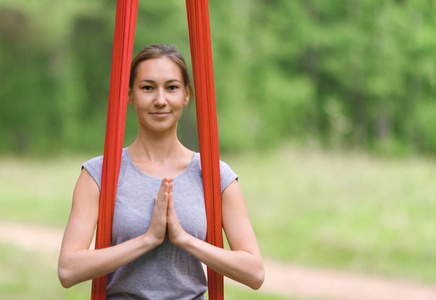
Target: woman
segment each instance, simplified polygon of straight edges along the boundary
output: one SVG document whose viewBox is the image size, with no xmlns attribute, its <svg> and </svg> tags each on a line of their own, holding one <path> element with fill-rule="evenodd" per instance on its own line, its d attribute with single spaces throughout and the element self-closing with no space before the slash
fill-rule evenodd
<svg viewBox="0 0 436 300">
<path fill-rule="evenodd" d="M 222 217 L 223 225 L 231 250 L 221 249 L 205 242 L 206 230 L 206 221 L 199 154 L 193 152 L 182 145 L 177 138 L 177 125 L 183 109 L 188 103 L 192 90 L 185 62 L 182 56 L 175 48 L 162 45 L 154 45 L 145 48 L 133 59 L 131 68 L 128 101 L 135 108 L 138 124 L 138 136 L 130 146 L 123 149 L 114 215 L 111 247 L 97 250 L 89 250 L 98 218 L 98 209 L 101 177 L 102 157 L 92 159 L 84 164 L 74 191 L 72 208 L 62 245 L 58 269 L 59 278 L 65 288 L 84 281 L 108 274 L 107 299 L 203 299 L 207 285 L 201 262 L 217 272 L 257 290 L 264 281 L 264 271 L 261 255 L 246 211 L 243 197 L 237 181 L 237 176 L 225 163 L 221 162 Z"/>
</svg>

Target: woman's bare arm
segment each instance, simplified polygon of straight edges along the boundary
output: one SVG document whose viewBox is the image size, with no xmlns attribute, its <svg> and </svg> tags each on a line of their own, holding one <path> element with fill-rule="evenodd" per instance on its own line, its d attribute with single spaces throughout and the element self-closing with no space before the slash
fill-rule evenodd
<svg viewBox="0 0 436 300">
<path fill-rule="evenodd" d="M 233 279 L 254 289 L 259 289 L 264 280 L 264 269 L 261 255 L 257 243 L 256 238 L 247 214 L 244 199 L 238 183 L 235 179 L 224 191 L 222 195 L 222 213 L 224 230 L 231 250 L 227 250 L 216 247 L 198 239 L 186 233 L 181 227 L 176 216 L 172 201 L 172 191 L 170 191 L 169 198 L 168 232 L 170 240 L 175 244 L 185 250 L 215 271 L 225 276 Z"/>
<path fill-rule="evenodd" d="M 171 180 L 163 180 L 159 193 L 155 200 L 155 206 L 149 230 L 143 235 L 115 246 L 97 250 L 89 249 L 91 244 L 98 218 L 99 196 L 99 190 L 97 184 L 88 172 L 84 168 L 80 175 L 75 188 L 73 198 L 73 203 L 69 220 L 65 231 L 61 249 L 58 267 L 58 275 L 62 285 L 65 287 L 70 287 L 78 283 L 107 274 L 127 264 L 148 251 L 160 244 L 164 239 L 166 231 L 166 213 L 167 209 L 169 185 Z"/>
</svg>

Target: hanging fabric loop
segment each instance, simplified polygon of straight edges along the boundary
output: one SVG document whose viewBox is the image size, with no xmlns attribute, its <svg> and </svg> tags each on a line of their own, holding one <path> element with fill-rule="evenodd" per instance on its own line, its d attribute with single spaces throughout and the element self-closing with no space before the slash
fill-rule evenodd
<svg viewBox="0 0 436 300">
<path fill-rule="evenodd" d="M 209 9 L 207 0 L 186 0 L 188 22 L 194 83 L 196 100 L 197 121 L 199 145 L 200 149 L 204 192 L 207 220 L 207 242 L 219 247 L 223 248 L 221 201 L 221 193 L 217 118 L 213 69 L 210 28 Z M 223 299 L 224 295 L 223 286 L 223 276 L 208 268 L 209 300 L 216 300 Z"/>
<path fill-rule="evenodd" d="M 199 141 L 207 221 L 207 242 L 219 247 L 223 248 L 221 209 L 221 202 L 218 135 L 211 45 L 208 2 L 201 0 L 186 0 L 195 90 Z M 111 246 L 112 224 L 124 135 L 129 77 L 138 6 L 138 0 L 118 0 L 117 4 L 114 39 L 111 77 L 104 153 L 98 223 L 95 248 L 99 249 Z M 216 300 L 223 299 L 223 276 L 208 268 L 209 300 Z M 107 275 L 93 280 L 92 287 L 92 300 L 106 300 Z"/>
<path fill-rule="evenodd" d="M 101 187 L 98 224 L 97 228 L 95 249 L 99 249 L 111 246 L 112 224 L 114 207 L 116 195 L 119 171 L 121 162 L 121 157 L 124 135 L 130 69 L 137 16 L 138 0 L 118 0 L 117 3 L 112 61 L 108 109 L 103 163 Z M 92 300 L 106 300 L 106 295 L 107 275 L 92 280 Z"/>
</svg>

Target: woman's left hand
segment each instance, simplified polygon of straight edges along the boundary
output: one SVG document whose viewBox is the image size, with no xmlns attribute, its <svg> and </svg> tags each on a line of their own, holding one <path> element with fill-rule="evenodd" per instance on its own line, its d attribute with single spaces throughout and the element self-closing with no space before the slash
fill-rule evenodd
<svg viewBox="0 0 436 300">
<path fill-rule="evenodd" d="M 168 198 L 167 222 L 168 229 L 168 235 L 169 239 L 173 244 L 177 246 L 181 245 L 183 238 L 187 236 L 187 234 L 182 227 L 178 219 L 176 212 L 174 208 L 173 195 L 173 186 L 171 183 Z"/>
</svg>

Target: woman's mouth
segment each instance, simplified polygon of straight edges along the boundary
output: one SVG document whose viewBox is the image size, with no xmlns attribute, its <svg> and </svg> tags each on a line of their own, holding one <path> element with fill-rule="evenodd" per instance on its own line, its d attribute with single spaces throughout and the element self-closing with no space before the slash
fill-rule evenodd
<svg viewBox="0 0 436 300">
<path fill-rule="evenodd" d="M 170 112 L 153 112 L 151 113 L 153 116 L 160 117 L 164 117 L 170 114 L 168 113 Z"/>
</svg>

